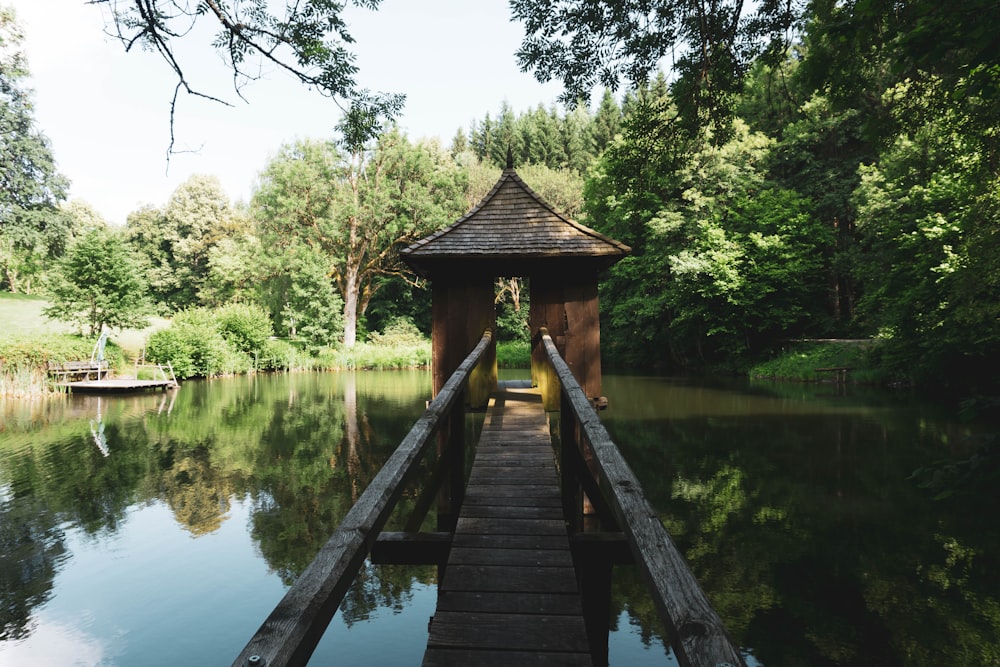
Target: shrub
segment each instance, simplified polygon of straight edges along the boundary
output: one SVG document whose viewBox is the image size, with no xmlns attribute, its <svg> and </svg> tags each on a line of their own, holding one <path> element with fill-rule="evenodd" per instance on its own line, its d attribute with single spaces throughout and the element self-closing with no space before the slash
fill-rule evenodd
<svg viewBox="0 0 1000 667">
<path fill-rule="evenodd" d="M 95 340 L 72 335 L 52 334 L 39 336 L 26 334 L 18 337 L 0 339 L 0 395 L 34 395 L 46 393 L 51 386 L 47 373 L 47 363 L 51 361 L 62 362 L 89 359 L 93 351 Z M 124 364 L 123 350 L 110 341 L 105 348 L 105 358 L 111 368 L 121 368 Z"/>
<path fill-rule="evenodd" d="M 396 318 L 386 325 L 381 333 L 373 331 L 369 336 L 369 344 L 378 347 L 390 347 L 397 348 L 421 346 L 427 343 L 427 339 L 423 336 L 415 324 L 407 318 Z"/>
<path fill-rule="evenodd" d="M 262 351 L 273 332 L 271 321 L 267 312 L 258 305 L 243 303 L 230 303 L 213 311 L 218 330 L 226 341 L 236 349 L 251 355 Z"/>
<path fill-rule="evenodd" d="M 499 341 L 497 344 L 497 356 L 498 366 L 502 368 L 530 368 L 531 364 L 531 345 L 529 341 L 523 340 L 515 341 Z"/>
<path fill-rule="evenodd" d="M 207 377 L 248 371 L 252 369 L 252 361 L 247 353 L 230 346 L 219 330 L 216 319 L 212 312 L 205 309 L 188 309 L 177 314 L 169 328 L 154 332 L 149 338 L 147 344 L 147 358 L 156 363 L 171 362 L 175 375 L 181 378 Z"/>
<path fill-rule="evenodd" d="M 759 378 L 804 381 L 829 381 L 834 378 L 829 373 L 817 372 L 817 368 L 850 368 L 850 379 L 855 382 L 871 383 L 880 381 L 882 377 L 877 369 L 872 367 L 871 356 L 873 350 L 870 344 L 853 343 L 854 342 L 799 343 L 773 359 L 755 365 L 749 371 L 750 378 Z"/>
<path fill-rule="evenodd" d="M 259 370 L 302 370 L 311 368 L 312 360 L 296 346 L 284 340 L 272 339 L 266 341 L 259 353 L 257 364 Z"/>
</svg>

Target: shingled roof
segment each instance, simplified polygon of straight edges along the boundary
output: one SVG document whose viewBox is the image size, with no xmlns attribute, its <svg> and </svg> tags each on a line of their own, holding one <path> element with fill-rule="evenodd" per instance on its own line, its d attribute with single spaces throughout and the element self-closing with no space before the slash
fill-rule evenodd
<svg viewBox="0 0 1000 667">
<path fill-rule="evenodd" d="M 403 260 L 423 276 L 443 267 L 469 267 L 472 259 L 481 270 L 491 270 L 502 276 L 504 266 L 518 272 L 536 269 L 553 260 L 583 260 L 603 266 L 612 264 L 631 252 L 629 247 L 560 214 L 524 183 L 513 168 L 506 168 L 493 188 L 475 208 L 454 223 L 414 243 L 400 252 Z"/>
</svg>

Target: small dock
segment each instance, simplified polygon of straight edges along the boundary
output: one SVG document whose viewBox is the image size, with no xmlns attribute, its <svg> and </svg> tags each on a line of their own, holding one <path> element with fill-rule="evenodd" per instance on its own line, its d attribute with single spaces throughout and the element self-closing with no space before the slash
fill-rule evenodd
<svg viewBox="0 0 1000 667">
<path fill-rule="evenodd" d="M 593 665 L 565 520 L 548 423 L 539 391 L 528 388 L 501 388 L 491 398 L 439 592 L 437 609 L 429 628 L 428 646 L 423 663 L 425 667 L 460 665 Z"/>
<path fill-rule="evenodd" d="M 171 364 L 143 364 L 136 360 L 133 377 L 108 378 L 110 371 L 106 361 L 92 361 L 49 362 L 49 373 L 61 379 L 55 386 L 73 393 L 134 393 L 152 390 L 162 390 L 173 389 L 179 386 Z M 151 379 L 140 379 L 140 374 L 153 375 Z"/>
<path fill-rule="evenodd" d="M 177 383 L 173 380 L 168 379 L 158 380 L 140 380 L 129 378 L 117 378 L 113 379 L 86 380 L 58 383 L 57 387 L 64 388 L 73 393 L 133 393 L 151 390 L 165 390 L 177 387 Z"/>
</svg>

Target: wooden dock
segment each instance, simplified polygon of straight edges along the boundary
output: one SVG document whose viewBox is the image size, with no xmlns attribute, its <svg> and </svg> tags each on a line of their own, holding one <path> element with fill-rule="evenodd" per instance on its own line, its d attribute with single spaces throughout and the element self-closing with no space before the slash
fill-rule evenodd
<svg viewBox="0 0 1000 667">
<path fill-rule="evenodd" d="M 539 391 L 526 388 L 499 389 L 491 399 L 438 596 L 437 609 L 429 628 L 429 639 L 423 665 L 436 667 L 455 665 L 593 665 L 563 511 L 548 423 Z"/>
<path fill-rule="evenodd" d="M 67 389 L 72 393 L 133 393 L 156 389 L 164 390 L 177 387 L 177 383 L 173 380 L 168 379 L 160 380 L 140 380 L 129 378 L 118 378 L 114 379 L 86 380 L 60 383 L 55 386 Z"/>
<path fill-rule="evenodd" d="M 695 667 L 747 666 L 740 649 L 735 645 L 614 442 L 546 329 L 538 336 L 561 394 L 559 476 L 543 403 L 544 390 L 495 383 L 467 486 L 455 493 L 455 482 L 463 482 L 464 412 L 470 377 L 479 364 L 495 364 L 495 356 L 485 354 L 493 339 L 490 329 L 451 375 L 303 573 L 288 590 L 234 660 L 233 667 L 304 667 L 369 555 L 372 561 L 439 565 L 438 605 L 429 626 L 423 665 L 430 667 L 458 665 L 569 665 L 607 665 L 612 568 L 617 563 L 634 563 L 643 577 L 679 664 Z M 384 527 L 421 463 L 436 443 L 438 471 L 424 489 L 407 525 L 419 526 L 436 493 L 439 503 L 439 532 L 382 533 Z M 584 492 L 600 518 L 595 531 L 581 531 Z M 456 515 L 446 510 L 460 502 Z"/>
<path fill-rule="evenodd" d="M 134 375 L 130 377 L 109 378 L 110 370 L 106 361 L 102 360 L 98 362 L 92 360 L 72 362 L 49 362 L 49 374 L 63 379 L 54 386 L 65 389 L 71 393 L 134 393 L 152 390 L 165 390 L 175 388 L 179 386 L 171 364 L 143 364 L 138 359 L 134 365 Z M 139 379 L 141 372 L 152 373 L 154 379 Z"/>
</svg>

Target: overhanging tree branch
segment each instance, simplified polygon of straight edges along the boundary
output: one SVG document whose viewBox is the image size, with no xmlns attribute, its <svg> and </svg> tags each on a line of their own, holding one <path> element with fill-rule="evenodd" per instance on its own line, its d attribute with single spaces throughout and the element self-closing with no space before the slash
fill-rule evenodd
<svg viewBox="0 0 1000 667">
<path fill-rule="evenodd" d="M 245 100 L 243 89 L 248 82 L 260 80 L 265 65 L 272 65 L 332 100 L 345 116 L 339 127 L 347 145 L 374 137 L 385 121 L 393 119 L 402 108 L 405 98 L 401 95 L 374 92 L 357 87 L 355 56 L 347 48 L 354 40 L 342 15 L 346 3 L 338 0 L 286 0 L 282 10 L 271 0 L 86 0 L 87 4 L 102 6 L 110 11 L 105 31 L 120 41 L 127 52 L 137 47 L 157 53 L 178 78 L 170 105 L 170 141 L 168 157 L 176 152 L 174 131 L 178 97 L 181 90 L 191 95 L 232 106 L 215 94 L 204 92 L 190 83 L 177 51 L 179 40 L 195 40 L 195 27 L 201 19 L 210 19 L 218 29 L 211 46 L 224 57 L 232 71 L 234 94 Z M 354 6 L 376 10 L 381 0 L 352 0 Z"/>
</svg>

